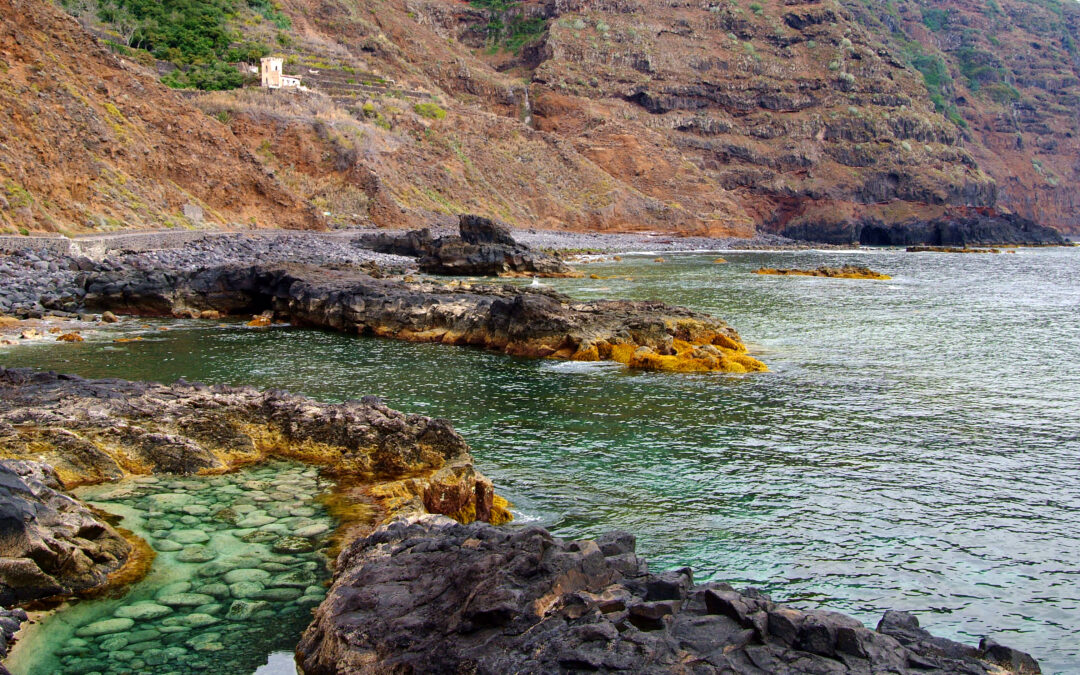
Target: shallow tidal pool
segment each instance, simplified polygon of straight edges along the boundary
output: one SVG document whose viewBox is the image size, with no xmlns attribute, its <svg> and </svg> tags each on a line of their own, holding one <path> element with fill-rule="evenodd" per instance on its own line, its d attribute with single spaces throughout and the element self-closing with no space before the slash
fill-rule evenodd
<svg viewBox="0 0 1080 675">
<path fill-rule="evenodd" d="M 324 549 L 334 524 L 316 497 L 328 487 L 314 468 L 292 463 L 274 462 L 227 475 L 204 477 L 145 477 L 76 489 L 78 497 L 122 519 L 117 524 L 143 538 L 157 553 L 147 576 L 117 597 L 78 600 L 49 615 L 28 633 L 6 664 L 14 675 L 166 673 L 199 673 L 229 675 L 252 672 L 266 664 L 269 653 L 292 650 L 311 618 L 311 610 L 324 599 L 328 576 Z"/>
</svg>

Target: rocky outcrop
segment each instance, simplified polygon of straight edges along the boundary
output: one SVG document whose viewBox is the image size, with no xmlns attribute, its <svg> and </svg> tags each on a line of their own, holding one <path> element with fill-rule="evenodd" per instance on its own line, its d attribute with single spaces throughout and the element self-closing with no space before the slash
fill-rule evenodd
<svg viewBox="0 0 1080 675">
<path fill-rule="evenodd" d="M 928 220 L 916 219 L 893 223 L 888 223 L 874 219 L 851 222 L 824 221 L 800 223 L 783 231 L 784 235 L 794 238 L 835 244 L 858 243 L 866 245 L 905 246 L 922 244 L 936 246 L 1053 245 L 1064 245 L 1069 242 L 1059 231 L 1014 214 L 981 211 L 971 209 L 951 215 L 946 215 Z"/>
<path fill-rule="evenodd" d="M 848 265 L 837 268 L 824 266 L 811 270 L 783 268 L 761 268 L 754 271 L 755 274 L 764 275 L 787 276 L 807 276 L 833 278 L 887 280 L 892 278 L 888 275 L 882 274 L 863 266 Z"/>
<path fill-rule="evenodd" d="M 6 514 L 4 559 L 0 571 L 5 602 L 95 586 L 124 558 L 112 530 L 97 523 L 76 502 L 55 490 L 138 475 L 219 473 L 272 458 L 285 458 L 319 466 L 325 474 L 341 479 L 334 501 L 343 520 L 336 538 L 343 541 L 393 515 L 439 513 L 466 521 L 504 522 L 510 518 L 505 500 L 495 495 L 490 482 L 474 468 L 466 443 L 447 421 L 392 411 L 374 397 L 330 406 L 280 391 L 176 383 L 170 386 L 119 380 L 86 380 L 78 377 L 0 368 L 0 458 L 43 461 L 55 468 L 56 479 L 22 479 L 42 507 L 25 505 L 31 498 L 14 477 L 4 478 Z M 41 544 L 45 529 L 54 534 Z M 365 520 L 349 520 L 358 512 Z M 21 460 L 12 467 L 31 465 Z M 50 575 L 60 583 L 47 583 Z"/>
<path fill-rule="evenodd" d="M 441 517 L 395 521 L 353 544 L 340 554 L 332 588 L 297 648 L 297 659 L 306 675 L 400 672 L 460 673 L 557 672 L 710 672 L 791 674 L 820 673 L 1039 673 L 1038 664 L 1028 655 L 984 639 L 978 649 L 929 635 L 912 615 L 887 612 L 875 631 L 840 613 L 817 610 L 804 611 L 775 602 L 754 589 L 739 591 L 724 583 L 694 584 L 691 569 L 649 574 L 645 561 L 636 555 L 633 535 L 612 532 L 593 541 L 563 541 L 536 527 L 510 531 L 480 524 L 463 526 Z"/>
<path fill-rule="evenodd" d="M 739 335 L 722 320 L 684 308 L 659 303 L 612 300 L 577 302 L 551 289 L 401 281 L 376 278 L 347 265 L 333 268 L 304 265 L 224 266 L 188 272 L 168 272 L 161 269 L 103 265 L 82 277 L 86 307 L 134 314 L 199 316 L 204 310 L 228 314 L 254 314 L 267 311 L 296 324 L 413 341 L 478 346 L 520 356 L 561 358 L 587 361 L 612 360 L 634 367 L 653 370 L 750 372 L 765 370 L 765 365 L 748 355 Z"/>
<path fill-rule="evenodd" d="M 104 584 L 109 574 L 118 570 L 128 559 L 133 547 L 113 528 L 75 499 L 63 493 L 61 483 L 49 466 L 36 461 L 0 461 L 0 605 L 9 606 L 14 603 L 90 589 Z M 0 423 L 0 449 L 5 446 L 14 429 L 9 423 Z"/>
<path fill-rule="evenodd" d="M 428 228 L 397 235 L 383 233 L 362 237 L 360 243 L 378 252 L 418 257 L 420 270 L 433 274 L 457 276 L 519 276 L 562 277 L 579 276 L 574 270 L 559 259 L 515 241 L 508 228 L 490 219 L 473 215 L 460 215 L 459 220 L 459 236 L 432 237 Z"/>
</svg>

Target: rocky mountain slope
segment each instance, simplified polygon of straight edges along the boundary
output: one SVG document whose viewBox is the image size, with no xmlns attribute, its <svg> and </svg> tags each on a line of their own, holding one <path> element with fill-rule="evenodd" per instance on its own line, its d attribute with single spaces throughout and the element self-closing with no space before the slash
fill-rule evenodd
<svg viewBox="0 0 1080 675">
<path fill-rule="evenodd" d="M 680 234 L 748 236 L 761 230 L 830 241 L 874 240 L 898 225 L 902 241 L 910 231 L 933 231 L 1009 212 L 1069 232 L 1080 232 L 1075 175 L 1080 104 L 1080 6 L 1068 0 L 890 0 L 884 4 L 859 0 L 564 0 L 283 0 L 275 11 L 288 20 L 276 31 L 265 22 L 236 22 L 236 39 L 285 56 L 286 71 L 303 77 L 307 93 L 243 89 L 190 95 L 189 102 L 214 118 L 199 124 L 228 139 L 220 120 L 283 187 L 337 226 L 368 220 L 387 227 L 449 223 L 459 213 L 479 213 L 523 226 L 585 230 L 655 230 Z M 123 68 L 139 70 L 129 58 Z"/>
<path fill-rule="evenodd" d="M 878 4 L 777 0 L 684 3 L 654 0 L 539 2 L 428 0 L 346 3 L 335 0 L 289 0 L 282 7 L 292 18 L 296 38 L 289 49 L 291 68 L 357 120 L 348 138 L 329 115 L 283 120 L 265 107 L 229 103 L 218 93 L 209 111 L 232 110 L 241 138 L 318 137 L 322 157 L 355 159 L 372 217 L 382 224 L 411 224 L 440 214 L 474 211 L 528 225 L 577 229 L 654 229 L 679 233 L 748 235 L 757 229 L 838 241 L 858 239 L 863 227 L 954 222 L 1009 211 L 1067 231 L 1076 231 L 1073 140 L 1077 132 L 1076 58 L 1071 56 L 1080 14 L 1069 2 L 1005 0 L 990 15 L 978 4 L 943 0 Z M 989 54 L 965 45 L 997 40 L 996 71 L 971 66 Z M 417 115 L 414 94 L 427 92 L 446 115 Z M 279 166 L 300 166 L 292 142 L 272 148 Z M 927 27 L 936 11 L 948 17 L 937 31 Z"/>
<path fill-rule="evenodd" d="M 158 81 L 155 74 L 111 54 L 67 15 L 44 0 L 0 0 L 0 232 L 56 231 L 69 232 L 238 224 L 296 229 L 319 226 L 319 219 L 309 206 L 278 183 L 223 125 L 192 107 Z"/>
</svg>

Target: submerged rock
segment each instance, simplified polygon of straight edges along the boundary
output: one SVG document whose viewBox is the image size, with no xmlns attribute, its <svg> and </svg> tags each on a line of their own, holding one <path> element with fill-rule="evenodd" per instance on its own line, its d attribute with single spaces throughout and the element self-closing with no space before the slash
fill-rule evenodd
<svg viewBox="0 0 1080 675">
<path fill-rule="evenodd" d="M 459 215 L 459 236 L 432 237 L 430 231 L 426 229 L 394 235 L 386 233 L 365 236 L 360 240 L 360 244 L 377 252 L 418 257 L 420 269 L 428 273 L 455 276 L 526 276 L 559 277 L 580 276 L 573 269 L 557 258 L 515 241 L 508 228 L 490 219 L 474 215 Z"/>
<path fill-rule="evenodd" d="M 761 268 L 754 271 L 755 274 L 764 275 L 793 276 L 805 276 L 835 278 L 856 279 L 889 280 L 890 276 L 874 271 L 867 267 L 854 265 L 844 265 L 837 268 L 822 266 L 816 269 L 810 270 L 779 268 Z"/>
<path fill-rule="evenodd" d="M 834 612 L 792 609 L 753 589 L 738 591 L 723 583 L 694 584 L 690 569 L 651 575 L 636 553 L 632 535 L 613 532 L 594 541 L 561 541 L 537 526 L 515 531 L 478 524 L 464 526 L 440 516 L 396 521 L 351 544 L 339 558 L 333 586 L 296 650 L 300 666 L 307 675 L 395 672 L 709 672 L 792 674 L 819 673 L 1039 673 L 1032 657 L 987 641 L 977 648 L 930 636 L 910 614 L 889 612 L 874 632 L 854 619 Z"/>
</svg>

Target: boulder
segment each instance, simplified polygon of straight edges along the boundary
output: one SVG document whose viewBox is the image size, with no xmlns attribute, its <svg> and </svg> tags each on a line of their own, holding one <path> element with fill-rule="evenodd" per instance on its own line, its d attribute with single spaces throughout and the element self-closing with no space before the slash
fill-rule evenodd
<svg viewBox="0 0 1080 675">
<path fill-rule="evenodd" d="M 986 641 L 979 649 L 928 635 L 909 614 L 889 612 L 876 632 L 847 616 L 835 612 L 798 609 L 776 602 L 755 589 L 737 590 L 724 583 L 694 584 L 689 568 L 654 575 L 634 552 L 634 537 L 616 532 L 590 542 L 557 539 L 541 528 L 508 529 L 482 524 L 464 526 L 444 517 L 424 516 L 394 521 L 348 546 L 338 559 L 333 584 L 297 648 L 297 660 L 306 675 L 338 675 L 379 672 L 485 673 L 632 672 L 699 672 L 795 674 L 820 673 L 968 674 L 1038 673 L 1038 666 L 1029 655 Z"/>
<path fill-rule="evenodd" d="M 419 258 L 419 268 L 427 273 L 454 276 L 534 276 L 555 277 L 578 276 L 575 271 L 559 259 L 515 241 L 508 227 L 490 219 L 474 215 L 460 215 L 459 220 L 459 236 L 446 236 L 434 239 L 427 228 L 398 235 L 382 233 L 361 238 L 360 244 L 375 251 Z"/>
<path fill-rule="evenodd" d="M 0 604 L 7 605 L 28 600 L 92 589 L 105 584 L 108 574 L 120 568 L 127 560 L 132 547 L 120 534 L 83 505 L 61 491 L 61 485 L 51 467 L 37 462 L 5 460 L 0 462 Z"/>
</svg>

